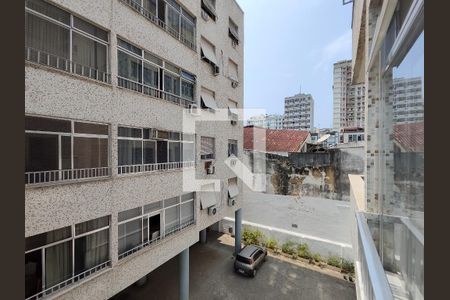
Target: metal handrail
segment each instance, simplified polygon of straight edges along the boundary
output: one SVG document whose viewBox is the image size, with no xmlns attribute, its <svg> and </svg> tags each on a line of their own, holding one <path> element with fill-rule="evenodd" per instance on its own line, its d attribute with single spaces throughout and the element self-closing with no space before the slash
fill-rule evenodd
<svg viewBox="0 0 450 300">
<path fill-rule="evenodd" d="M 100 167 L 98 168 L 70 169 L 58 170 L 35 171 L 31 172 L 25 172 L 25 184 L 36 184 L 56 182 L 61 182 L 79 180 L 93 178 L 107 177 L 111 176 L 111 167 Z"/>
<path fill-rule="evenodd" d="M 363 212 L 355 212 L 356 216 L 357 232 L 362 252 L 362 255 L 359 256 L 367 269 L 369 282 L 367 282 L 375 299 L 393 300 L 393 295 L 382 264 L 377 251 L 365 217 Z"/>
<path fill-rule="evenodd" d="M 142 6 L 131 0 L 120 0 L 120 1 L 134 10 L 138 12 L 149 20 L 153 23 L 167 32 L 173 37 L 180 41 L 191 49 L 196 51 L 195 36 L 194 38 L 194 42 L 189 41 L 186 37 L 181 36 L 181 32 L 175 30 L 169 26 L 163 21 L 159 19 L 151 12 L 147 10 Z"/>
<path fill-rule="evenodd" d="M 34 295 L 27 298 L 25 299 L 27 300 L 31 300 L 40 299 L 53 293 L 67 286 L 80 280 L 84 279 L 97 272 L 111 265 L 111 261 L 109 260 L 107 261 L 83 272 L 64 281 L 51 287 L 44 290 Z"/>
<path fill-rule="evenodd" d="M 179 225 L 175 228 L 170 231 L 166 232 L 163 237 L 160 233 L 160 236 L 152 240 L 150 240 L 135 247 L 120 254 L 119 254 L 118 258 L 119 260 L 124 258 L 132 254 L 137 252 L 142 249 L 146 248 L 151 245 L 154 246 L 162 243 L 165 239 L 165 238 L 174 233 L 178 231 L 180 231 L 194 224 L 195 224 L 195 220 L 191 220 L 189 221 Z"/>
<path fill-rule="evenodd" d="M 118 86 L 124 88 L 145 94 L 146 95 L 165 100 L 169 101 L 177 105 L 187 108 L 191 105 L 195 103 L 194 101 L 185 99 L 178 95 L 173 94 L 135 81 L 119 76 L 118 77 Z"/>
<path fill-rule="evenodd" d="M 82 65 L 65 58 L 60 57 L 56 55 L 52 54 L 30 47 L 25 47 L 25 60 L 35 63 L 53 68 L 70 73 L 75 74 L 92 79 L 98 81 L 106 83 L 111 84 L 111 74 L 104 72 L 94 68 Z"/>
<path fill-rule="evenodd" d="M 195 161 L 186 161 L 184 162 L 177 162 L 157 163 L 149 164 L 127 165 L 117 166 L 119 176 L 121 174 L 139 173 L 154 172 L 170 170 L 186 168 L 195 167 Z"/>
</svg>

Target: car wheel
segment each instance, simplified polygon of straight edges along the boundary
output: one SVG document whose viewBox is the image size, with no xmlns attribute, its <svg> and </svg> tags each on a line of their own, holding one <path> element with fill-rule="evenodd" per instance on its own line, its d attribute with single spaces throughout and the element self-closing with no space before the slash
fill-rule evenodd
<svg viewBox="0 0 450 300">
<path fill-rule="evenodd" d="M 250 274 L 251 277 L 255 277 L 256 276 L 256 272 L 257 272 L 255 268 Z"/>
</svg>

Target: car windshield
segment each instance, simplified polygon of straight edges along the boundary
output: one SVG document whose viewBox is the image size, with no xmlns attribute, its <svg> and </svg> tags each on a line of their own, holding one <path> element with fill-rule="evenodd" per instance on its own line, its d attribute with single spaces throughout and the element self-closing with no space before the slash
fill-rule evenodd
<svg viewBox="0 0 450 300">
<path fill-rule="evenodd" d="M 242 256 L 238 255 L 236 259 L 238 259 L 236 260 L 243 263 L 250 264 L 251 262 L 251 260 L 249 258 L 243 257 Z"/>
</svg>

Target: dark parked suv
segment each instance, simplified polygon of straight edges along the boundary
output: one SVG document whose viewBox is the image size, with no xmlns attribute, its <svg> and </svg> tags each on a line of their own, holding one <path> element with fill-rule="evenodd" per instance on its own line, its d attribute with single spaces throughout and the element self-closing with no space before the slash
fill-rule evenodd
<svg viewBox="0 0 450 300">
<path fill-rule="evenodd" d="M 254 245 L 246 245 L 240 252 L 236 257 L 234 264 L 234 270 L 239 273 L 248 275 L 253 278 L 256 274 L 257 270 L 266 258 L 267 254 L 267 250 L 261 247 Z"/>
</svg>

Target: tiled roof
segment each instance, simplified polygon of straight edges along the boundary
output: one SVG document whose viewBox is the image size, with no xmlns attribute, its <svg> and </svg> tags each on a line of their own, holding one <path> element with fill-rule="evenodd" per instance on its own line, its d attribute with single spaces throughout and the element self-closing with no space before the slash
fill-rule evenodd
<svg viewBox="0 0 450 300">
<path fill-rule="evenodd" d="M 293 130 L 280 130 L 268 129 L 252 126 L 246 126 L 244 129 L 244 149 L 249 150 L 254 150 L 266 152 L 299 152 L 302 146 L 307 139 L 309 134 L 309 131 Z M 264 141 L 265 143 L 265 150 L 264 147 Z"/>
<path fill-rule="evenodd" d="M 405 151 L 412 152 L 424 152 L 424 122 L 417 122 L 419 123 L 396 124 L 394 127 L 393 134 L 395 142 L 397 142 L 400 147 Z"/>
</svg>

